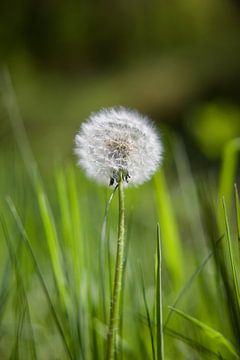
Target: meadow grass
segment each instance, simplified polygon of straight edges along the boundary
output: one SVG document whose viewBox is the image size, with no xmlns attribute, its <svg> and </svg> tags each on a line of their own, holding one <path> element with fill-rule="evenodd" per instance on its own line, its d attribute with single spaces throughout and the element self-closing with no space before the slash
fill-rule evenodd
<svg viewBox="0 0 240 360">
<path fill-rule="evenodd" d="M 105 359 L 117 237 L 118 207 L 117 200 L 111 189 L 100 188 L 88 181 L 72 162 L 53 166 L 50 176 L 42 176 L 30 148 L 9 78 L 5 78 L 5 93 L 4 104 L 15 135 L 17 146 L 14 156 L 1 156 L 0 243 L 1 258 L 0 271 L 0 359 Z M 173 137 L 172 146 L 173 160 L 169 160 L 151 182 L 138 189 L 129 189 L 125 191 L 126 209 L 126 244 L 124 268 L 124 285 L 120 304 L 121 314 L 117 359 L 240 359 L 240 335 L 239 254 L 240 215 L 239 196 L 236 181 L 239 140 L 227 144 L 220 171 L 212 177 L 193 175 L 183 145 Z"/>
</svg>

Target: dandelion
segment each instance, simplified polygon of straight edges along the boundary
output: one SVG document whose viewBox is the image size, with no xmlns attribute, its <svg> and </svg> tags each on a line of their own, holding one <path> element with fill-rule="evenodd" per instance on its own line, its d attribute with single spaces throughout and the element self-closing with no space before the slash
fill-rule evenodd
<svg viewBox="0 0 240 360">
<path fill-rule="evenodd" d="M 75 153 L 78 157 L 78 163 L 85 171 L 88 177 L 93 179 L 102 184 L 116 185 L 115 190 L 118 186 L 119 204 L 119 212 L 118 233 L 117 250 L 115 268 L 115 273 L 111 303 L 106 359 L 111 360 L 115 359 L 116 344 L 118 332 L 120 313 L 120 303 L 123 275 L 124 251 L 124 186 L 130 185 L 137 186 L 150 179 L 161 163 L 163 150 L 160 139 L 153 125 L 147 117 L 142 115 L 135 111 L 121 107 L 115 108 L 103 109 L 101 111 L 91 114 L 87 121 L 81 125 L 80 130 L 75 139 Z"/>
<path fill-rule="evenodd" d="M 158 134 L 149 119 L 135 111 L 121 107 L 115 108 L 104 109 L 98 112 L 91 114 L 87 121 L 82 124 L 80 131 L 76 136 L 75 141 L 75 152 L 78 157 L 78 163 L 85 171 L 88 177 L 94 179 L 99 183 L 104 185 L 118 183 L 120 178 L 120 172 L 126 185 L 137 186 L 150 179 L 161 163 L 162 155 L 162 146 Z"/>
</svg>

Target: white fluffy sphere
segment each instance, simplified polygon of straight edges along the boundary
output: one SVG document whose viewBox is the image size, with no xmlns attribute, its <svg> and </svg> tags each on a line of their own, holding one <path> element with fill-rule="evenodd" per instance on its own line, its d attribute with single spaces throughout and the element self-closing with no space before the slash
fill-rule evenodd
<svg viewBox="0 0 240 360">
<path fill-rule="evenodd" d="M 91 114 L 89 118 L 81 125 L 79 133 L 75 136 L 75 153 L 78 158 L 78 163 L 85 171 L 88 177 L 94 179 L 99 183 L 105 185 L 112 184 L 119 181 L 120 171 L 126 184 L 133 186 L 141 184 L 150 178 L 161 164 L 163 149 L 158 133 L 148 118 L 135 111 L 122 107 L 112 108 L 107 108 Z"/>
</svg>

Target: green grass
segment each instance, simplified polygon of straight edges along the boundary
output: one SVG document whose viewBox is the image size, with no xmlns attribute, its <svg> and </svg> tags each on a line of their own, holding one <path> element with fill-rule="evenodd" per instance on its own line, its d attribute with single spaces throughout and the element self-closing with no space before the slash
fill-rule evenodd
<svg viewBox="0 0 240 360">
<path fill-rule="evenodd" d="M 0 156 L 0 251 L 1 255 L 0 274 L 0 359 L 105 359 L 110 303 L 117 237 L 118 206 L 117 198 L 110 188 L 99 188 L 87 180 L 73 162 L 53 165 L 51 175 L 40 174 L 26 136 L 10 83 L 7 82 L 4 104 L 18 145 L 12 155 L 5 159 Z M 124 284 L 121 302 L 122 311 L 117 359 L 240 359 L 240 351 L 239 250 L 240 216 L 238 188 L 236 184 L 238 146 L 228 145 L 219 173 L 214 173 L 211 179 L 204 174 L 199 177 L 191 173 L 189 162 L 182 144 L 173 137 L 172 144 L 173 157 L 151 181 L 140 188 L 126 190 L 126 248 L 124 270 Z"/>
</svg>

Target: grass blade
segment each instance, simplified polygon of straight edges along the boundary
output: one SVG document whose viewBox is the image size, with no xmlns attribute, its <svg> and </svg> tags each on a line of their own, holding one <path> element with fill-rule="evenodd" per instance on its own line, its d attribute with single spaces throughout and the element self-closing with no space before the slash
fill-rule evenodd
<svg viewBox="0 0 240 360">
<path fill-rule="evenodd" d="M 81 279 L 81 272 L 85 267 L 85 251 L 84 251 L 81 221 L 81 215 L 79 203 L 79 198 L 76 181 L 76 177 L 72 166 L 69 166 L 67 173 L 67 182 L 69 198 L 70 209 L 71 219 L 72 239 L 73 255 L 74 271 L 76 275 L 76 280 L 80 287 Z M 80 291 L 80 289 L 77 290 Z"/>
<path fill-rule="evenodd" d="M 44 227 L 48 246 L 55 279 L 62 303 L 64 304 L 68 304 L 68 294 L 66 290 L 65 276 L 63 270 L 63 260 L 61 256 L 61 252 L 58 239 L 56 227 L 52 212 L 45 192 L 40 178 L 37 175 L 35 181 L 36 188 L 36 192 L 38 200 L 39 208 L 42 220 Z"/>
<path fill-rule="evenodd" d="M 151 339 L 152 355 L 152 359 L 155 360 L 156 358 L 155 352 L 154 337 L 151 318 L 150 315 L 150 313 L 147 302 L 146 295 L 144 280 L 143 272 L 140 262 L 139 264 L 140 273 L 141 281 L 142 291 L 144 303 L 147 319 L 147 323 L 149 331 L 150 339 Z"/>
<path fill-rule="evenodd" d="M 188 337 L 173 330 L 168 328 L 166 328 L 165 332 L 167 335 L 179 340 L 183 342 L 192 348 L 197 351 L 201 354 L 208 357 L 208 358 L 213 359 L 213 358 L 220 359 L 220 358 L 226 360 L 218 354 L 213 351 L 210 349 L 199 343 L 193 339 Z"/>
<path fill-rule="evenodd" d="M 60 258 L 60 254 L 56 232 L 56 229 L 54 223 L 53 218 L 44 188 L 40 177 L 35 159 L 31 149 L 21 116 L 15 95 L 10 74 L 7 67 L 2 70 L 1 76 L 3 85 L 3 94 L 4 102 L 10 122 L 23 160 L 33 185 L 36 190 L 41 215 L 44 225 L 49 248 L 53 268 L 56 282 L 62 300 L 66 302 L 67 296 L 65 285 L 65 281 Z"/>
<path fill-rule="evenodd" d="M 235 182 L 235 178 L 237 170 L 238 153 L 240 150 L 240 138 L 236 138 L 227 143 L 223 153 L 222 166 L 220 174 L 219 193 L 219 202 L 221 203 L 223 196 L 225 199 L 227 207 L 231 204 L 232 200 L 233 190 L 234 190 L 233 185 Z M 224 213 L 221 206 L 219 206 L 219 211 L 218 218 L 220 229 L 221 231 L 221 224 L 224 224 Z"/>
<path fill-rule="evenodd" d="M 176 289 L 179 288 L 179 284 L 181 284 L 184 277 L 184 268 L 183 264 L 184 264 L 181 245 L 177 226 L 173 212 L 171 201 L 169 193 L 163 171 L 163 169 L 154 176 L 154 178 L 156 193 L 157 205 L 160 219 L 163 245 L 166 262 L 172 276 L 174 283 Z"/>
<path fill-rule="evenodd" d="M 16 344 L 15 349 L 18 349 L 19 338 L 23 324 L 25 313 L 28 321 L 30 333 L 30 337 L 31 341 L 30 343 L 31 349 L 31 359 L 36 360 L 37 358 L 36 345 L 34 333 L 32 323 L 27 295 L 20 270 L 19 261 L 15 253 L 19 253 L 19 249 L 20 243 L 18 243 L 15 250 L 14 250 L 9 237 L 6 224 L 2 215 L 0 219 L 9 255 L 9 258 L 14 268 L 17 286 L 20 289 L 17 289 L 17 295 L 20 303 L 21 299 L 21 307 L 19 316 L 18 321 L 18 329 L 16 335 Z M 20 325 L 22 320 L 22 325 Z"/>
<path fill-rule="evenodd" d="M 10 265 L 10 261 L 8 258 L 4 266 L 3 275 L 1 280 L 0 291 L 0 327 L 1 325 L 2 319 L 4 314 L 4 310 L 6 306 L 9 294 L 9 283 L 11 271 Z"/>
<path fill-rule="evenodd" d="M 206 336 L 216 343 L 216 345 L 221 345 L 225 347 L 236 359 L 240 359 L 240 358 L 233 344 L 227 339 L 219 332 L 204 323 L 197 319 L 173 307 L 173 311 L 183 318 L 188 321 L 200 330 L 203 331 Z"/>
<path fill-rule="evenodd" d="M 2 86 L 2 91 L 3 102 L 6 109 L 7 115 L 11 124 L 12 129 L 23 160 L 27 171 L 32 180 L 34 175 L 34 174 L 37 169 L 37 167 L 26 132 L 24 127 L 19 108 L 17 102 L 12 82 L 10 74 L 8 69 L 6 66 L 2 68 L 0 75 Z"/>
<path fill-rule="evenodd" d="M 69 359 L 73 359 L 64 331 L 61 324 L 50 295 L 47 286 L 45 282 L 39 266 L 35 255 L 30 242 L 19 215 L 11 199 L 8 196 L 7 201 L 8 205 L 11 212 L 15 220 L 20 233 L 26 245 L 32 260 L 41 284 L 43 290 L 47 300 L 54 320 L 58 330 L 63 342 L 66 352 L 68 355 Z"/>
<path fill-rule="evenodd" d="M 237 277 L 237 273 L 233 253 L 232 240 L 231 235 L 228 218 L 227 214 L 226 203 L 224 197 L 223 199 L 223 205 L 225 222 L 227 238 L 228 252 L 229 252 L 231 268 L 232 272 L 234 287 L 234 288 L 236 299 L 238 306 L 238 311 L 240 315 L 240 299 L 239 286 Z"/>
<path fill-rule="evenodd" d="M 160 231 L 160 227 L 158 223 L 157 228 L 157 240 L 156 253 L 155 276 L 155 303 L 156 325 L 156 339 L 157 359 L 160 360 L 164 360 L 164 345 L 163 324 L 163 312 L 162 307 L 163 309 L 162 296 L 162 257 L 161 246 Z"/>
<path fill-rule="evenodd" d="M 164 324 L 164 328 L 167 327 L 173 313 L 173 308 L 175 308 L 178 304 L 186 292 L 191 286 L 196 278 L 201 272 L 212 257 L 214 255 L 214 251 L 216 250 L 211 250 L 208 255 L 204 258 L 199 266 L 194 272 L 188 280 L 184 285 L 180 291 L 174 302 L 170 308 L 170 309 Z M 217 240 L 216 245 L 223 239 L 223 236 Z"/>
<path fill-rule="evenodd" d="M 236 208 L 237 220 L 238 238 L 239 242 L 240 240 L 240 202 L 239 195 L 236 183 L 235 186 L 235 204 Z"/>
</svg>

